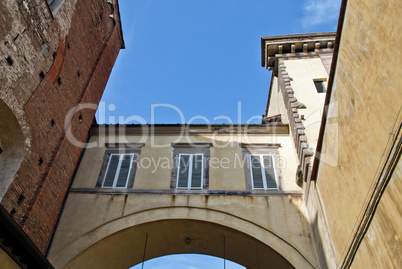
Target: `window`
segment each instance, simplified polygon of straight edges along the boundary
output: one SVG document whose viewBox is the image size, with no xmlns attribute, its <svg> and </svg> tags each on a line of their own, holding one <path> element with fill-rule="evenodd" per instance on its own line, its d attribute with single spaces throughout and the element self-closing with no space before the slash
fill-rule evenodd
<svg viewBox="0 0 402 269">
<path fill-rule="evenodd" d="M 143 143 L 132 143 L 118 144 L 106 143 L 106 149 L 103 162 L 96 185 L 97 188 L 133 188 L 134 179 L 140 154 Z"/>
<path fill-rule="evenodd" d="M 279 150 L 280 144 L 262 143 L 240 143 L 240 147 L 242 148 L 242 152 L 244 163 L 244 168 L 246 183 L 246 189 L 250 191 L 257 192 L 276 191 L 281 190 L 282 182 L 282 175 L 280 167 L 281 161 L 279 154 Z"/>
<path fill-rule="evenodd" d="M 196 190 L 201 190 L 203 185 L 203 154 L 179 154 L 179 162 L 177 176 L 177 189 Z"/>
<path fill-rule="evenodd" d="M 276 181 L 275 169 L 274 160 L 273 156 L 268 154 L 249 154 L 250 162 L 250 173 L 252 185 L 252 189 L 261 189 L 265 190 L 272 189 L 278 189 L 278 185 Z"/>
<path fill-rule="evenodd" d="M 53 16 L 55 16 L 64 1 L 65 0 L 47 0 L 47 3 L 51 12 Z"/>
<path fill-rule="evenodd" d="M 133 153 L 129 154 L 111 154 L 106 172 L 102 186 L 104 188 L 126 188 L 130 171 L 132 167 L 132 162 L 134 155 Z"/>
<path fill-rule="evenodd" d="M 326 91 L 325 85 L 323 80 L 314 80 L 314 82 L 316 89 L 318 93 L 325 93 Z"/>
<path fill-rule="evenodd" d="M 208 191 L 209 185 L 209 163 L 211 143 L 172 143 L 173 151 L 173 164 L 171 179 L 171 189 L 177 192 L 195 191 L 199 191 L 203 192 Z"/>
</svg>

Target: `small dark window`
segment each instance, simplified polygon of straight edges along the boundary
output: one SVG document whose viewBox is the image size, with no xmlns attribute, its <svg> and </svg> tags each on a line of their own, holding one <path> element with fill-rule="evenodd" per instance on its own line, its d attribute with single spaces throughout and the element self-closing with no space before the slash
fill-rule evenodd
<svg viewBox="0 0 402 269">
<path fill-rule="evenodd" d="M 79 123 L 81 123 L 83 119 L 82 115 L 79 115 L 79 119 L 78 117 Z"/>
<path fill-rule="evenodd" d="M 58 77 L 57 82 L 60 87 L 61 84 L 61 79 L 62 78 Z"/>
<path fill-rule="evenodd" d="M 56 122 L 52 119 L 50 123 L 51 123 L 51 127 L 54 127 L 55 123 Z"/>
<path fill-rule="evenodd" d="M 81 77 L 79 76 L 81 75 L 79 71 L 77 71 L 77 77 Z"/>
<path fill-rule="evenodd" d="M 43 80 L 45 76 L 44 72 L 42 70 L 39 75 L 40 79 Z"/>
<path fill-rule="evenodd" d="M 6 59 L 7 63 L 11 66 L 13 65 L 13 59 L 12 61 L 11 57 L 7 57 Z"/>
<path fill-rule="evenodd" d="M 0 155 L 1 155 L 3 151 L 1 147 L 0 148 Z"/>
<path fill-rule="evenodd" d="M 24 195 L 21 194 L 18 199 L 17 204 L 20 205 L 21 205 L 24 199 L 25 199 Z"/>
<path fill-rule="evenodd" d="M 40 158 L 38 163 L 40 167 L 43 163 L 43 160 L 44 159 Z"/>
<path fill-rule="evenodd" d="M 16 215 L 16 210 L 14 209 L 12 209 L 10 213 L 10 216 L 13 217 L 14 217 L 15 213 Z"/>
<path fill-rule="evenodd" d="M 324 86 L 324 81 L 320 80 L 314 80 L 314 82 L 316 89 L 318 93 L 325 93 L 326 91 L 325 84 Z"/>
<path fill-rule="evenodd" d="M 19 36 L 19 34 L 17 34 L 13 39 L 14 43 L 16 41 Z"/>
</svg>

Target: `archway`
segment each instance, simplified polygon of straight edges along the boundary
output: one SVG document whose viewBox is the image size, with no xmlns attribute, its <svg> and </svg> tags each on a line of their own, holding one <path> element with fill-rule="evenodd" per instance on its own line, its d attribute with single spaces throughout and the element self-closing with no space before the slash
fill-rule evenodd
<svg viewBox="0 0 402 269">
<path fill-rule="evenodd" d="M 24 138 L 22 130 L 15 116 L 10 108 L 0 99 L 0 200 L 2 199 L 13 179 L 15 174 L 20 166 L 23 160 L 24 156 Z"/>
<path fill-rule="evenodd" d="M 141 262 L 143 258 L 146 236 L 148 234 L 147 246 L 145 256 L 146 260 L 166 255 L 185 253 L 193 253 L 204 254 L 228 259 L 249 268 L 295 268 L 286 259 L 273 249 L 259 240 L 251 236 L 241 232 L 224 226 L 219 224 L 202 221 L 185 219 L 172 219 L 168 220 L 162 220 L 134 226 L 115 233 L 99 241 L 84 251 L 68 263 L 64 268 L 128 268 Z"/>
</svg>

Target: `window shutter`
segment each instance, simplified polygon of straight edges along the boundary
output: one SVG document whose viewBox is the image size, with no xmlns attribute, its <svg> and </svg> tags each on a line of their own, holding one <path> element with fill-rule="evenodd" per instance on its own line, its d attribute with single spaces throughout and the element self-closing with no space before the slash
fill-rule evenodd
<svg viewBox="0 0 402 269">
<path fill-rule="evenodd" d="M 191 188 L 192 189 L 202 189 L 202 179 L 203 159 L 203 155 L 193 155 L 192 166 Z"/>
<path fill-rule="evenodd" d="M 109 162 L 108 168 L 106 173 L 103 185 L 103 187 L 113 187 L 113 184 L 116 173 L 118 167 L 120 156 L 118 155 L 111 155 Z"/>
<path fill-rule="evenodd" d="M 268 190 L 269 189 L 275 189 L 277 188 L 277 184 L 275 178 L 274 165 L 273 160 L 273 156 L 271 155 L 265 155 L 264 157 L 263 155 L 264 166 L 266 181 Z"/>
<path fill-rule="evenodd" d="M 251 163 L 250 162 L 252 175 L 253 183 L 253 188 L 258 189 L 264 189 L 263 178 L 260 160 L 260 157 L 251 155 L 250 157 Z"/>
<path fill-rule="evenodd" d="M 131 162 L 132 156 L 128 154 L 126 154 L 122 156 L 122 159 L 119 173 L 116 185 L 116 187 L 126 187 L 127 180 L 129 175 Z"/>
<path fill-rule="evenodd" d="M 179 168 L 178 179 L 177 188 L 187 188 L 188 186 L 188 180 L 190 161 L 190 155 L 180 155 L 179 162 Z"/>
</svg>

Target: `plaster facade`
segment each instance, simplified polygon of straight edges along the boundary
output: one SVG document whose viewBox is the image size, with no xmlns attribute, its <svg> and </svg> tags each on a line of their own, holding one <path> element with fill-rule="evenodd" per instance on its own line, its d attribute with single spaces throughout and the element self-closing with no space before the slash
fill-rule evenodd
<svg viewBox="0 0 402 269">
<path fill-rule="evenodd" d="M 331 105 L 326 116 L 327 122 L 323 134 L 322 153 L 337 157 L 331 160 L 319 160 L 315 188 L 321 197 L 333 245 L 332 254 L 327 254 L 334 257 L 332 268 L 395 268 L 400 268 L 402 264 L 401 252 L 402 248 L 401 237 L 402 229 L 401 206 L 401 166 L 400 161 L 401 125 L 402 121 L 401 112 L 401 52 L 398 45 L 401 40 L 402 21 L 398 15 L 402 10 L 402 4 L 397 1 L 361 1 L 351 0 L 347 2 L 335 71 L 332 92 L 328 97 Z"/>
<path fill-rule="evenodd" d="M 306 208 L 302 200 L 300 187 L 295 183 L 294 177 L 297 165 L 297 157 L 287 125 L 242 127 L 242 131 L 236 131 L 236 127 L 223 126 L 209 126 L 190 126 L 191 132 L 184 131 L 185 135 L 180 137 L 175 130 L 167 126 L 157 126 L 155 130 L 164 134 L 156 134 L 146 138 L 135 133 L 141 133 L 142 126 L 126 126 L 124 136 L 108 135 L 98 130 L 108 126 L 93 127 L 88 145 L 97 145 L 86 150 L 76 175 L 51 247 L 48 258 L 56 268 L 86 268 L 88 263 L 95 263 L 98 268 L 108 268 L 115 263 L 129 267 L 141 262 L 145 237 L 148 233 L 147 259 L 175 253 L 201 253 L 223 257 L 223 236 L 227 242 L 225 257 L 251 268 L 264 268 L 273 263 L 279 268 L 314 268 L 318 266 L 315 248 L 310 236 L 310 226 Z M 208 164 L 209 180 L 207 189 L 185 191 L 172 188 L 171 183 L 174 170 L 174 145 L 190 143 L 195 147 L 199 144 L 209 144 L 210 158 Z M 96 187 L 104 156 L 109 143 L 120 145 L 144 143 L 139 156 L 134 182 L 132 189 L 108 189 Z M 250 189 L 244 161 L 244 145 L 258 147 L 260 151 L 269 151 L 272 144 L 279 148 L 278 178 L 281 182 L 279 189 L 263 191 Z M 107 261 L 97 259 L 99 251 L 107 251 L 110 255 Z M 126 245 L 134 255 L 121 259 Z M 267 251 L 265 255 L 255 258 L 257 254 Z M 191 238 L 191 243 L 184 243 L 187 238 Z M 109 242 L 119 241 L 118 246 Z M 186 126 L 178 126 L 174 128 L 178 130 Z"/>
</svg>

